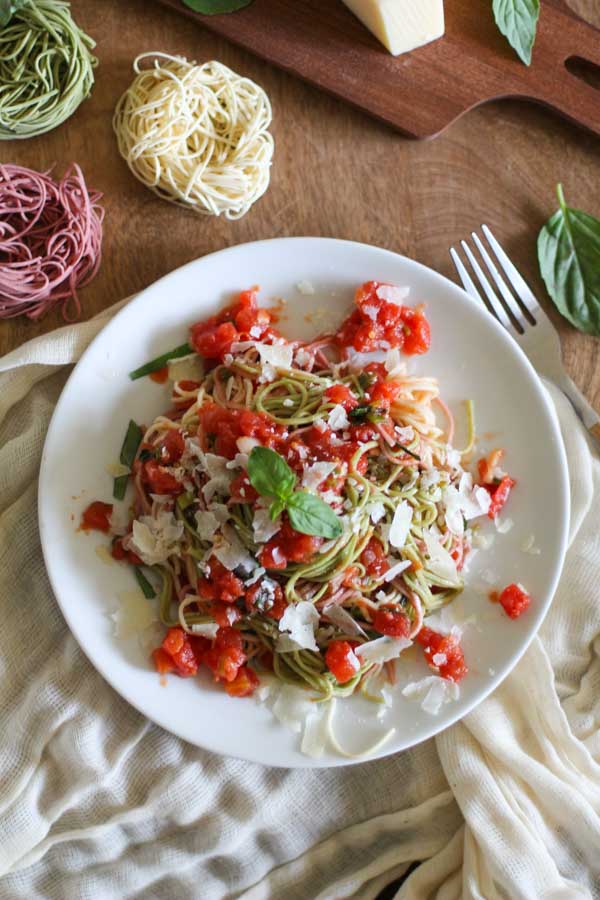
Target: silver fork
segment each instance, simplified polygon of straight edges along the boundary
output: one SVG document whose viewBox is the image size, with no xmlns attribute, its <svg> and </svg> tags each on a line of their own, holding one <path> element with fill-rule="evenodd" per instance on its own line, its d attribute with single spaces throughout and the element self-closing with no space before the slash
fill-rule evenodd
<svg viewBox="0 0 600 900">
<path fill-rule="evenodd" d="M 466 292 L 474 299 L 484 305 L 506 329 L 523 350 L 538 373 L 556 384 L 568 398 L 590 433 L 600 442 L 600 417 L 564 370 L 558 333 L 538 302 L 530 288 L 486 225 L 482 225 L 483 240 L 474 231 L 471 236 L 483 265 L 478 260 L 467 242 L 461 240 L 461 246 L 479 286 L 479 290 L 456 249 L 450 247 L 450 254 Z M 505 279 L 498 268 L 503 270 Z"/>
</svg>

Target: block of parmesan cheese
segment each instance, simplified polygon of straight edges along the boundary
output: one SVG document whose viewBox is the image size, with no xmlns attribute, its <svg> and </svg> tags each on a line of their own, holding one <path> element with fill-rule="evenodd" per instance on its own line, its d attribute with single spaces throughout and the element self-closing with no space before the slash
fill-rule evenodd
<svg viewBox="0 0 600 900">
<path fill-rule="evenodd" d="M 391 54 L 396 55 L 408 52 L 439 38 L 444 35 L 444 15 L 443 0 L 342 0 L 346 5 L 383 44 Z"/>
</svg>

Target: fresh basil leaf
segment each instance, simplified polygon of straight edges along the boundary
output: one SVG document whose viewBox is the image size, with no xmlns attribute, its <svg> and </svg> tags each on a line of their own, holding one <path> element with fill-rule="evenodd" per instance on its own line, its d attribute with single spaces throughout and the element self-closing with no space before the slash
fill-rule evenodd
<svg viewBox="0 0 600 900">
<path fill-rule="evenodd" d="M 248 6 L 253 0 L 183 0 L 184 5 L 199 13 L 206 15 L 212 15 L 233 12 Z"/>
<path fill-rule="evenodd" d="M 549 294 L 562 315 L 581 331 L 600 337 L 600 220 L 579 210 L 567 206 L 561 185 L 557 185 L 557 190 L 560 207 L 540 232 L 538 239 L 538 258 L 541 274 Z"/>
<path fill-rule="evenodd" d="M 342 527 L 338 518 L 330 507 L 316 495 L 301 491 L 293 493 L 287 502 L 287 512 L 292 528 L 300 533 L 332 539 L 339 537 L 342 533 Z"/>
<path fill-rule="evenodd" d="M 0 27 L 7 25 L 16 11 L 20 8 L 24 6 L 27 0 L 0 0 Z"/>
<path fill-rule="evenodd" d="M 248 461 L 248 476 L 253 487 L 261 496 L 267 496 L 286 501 L 292 493 L 296 480 L 296 476 L 285 460 L 277 453 L 269 448 L 258 446 L 252 449 Z"/>
<path fill-rule="evenodd" d="M 276 499 L 272 504 L 269 511 L 270 519 L 274 522 L 280 514 L 285 510 L 286 501 L 280 499 Z"/>
<path fill-rule="evenodd" d="M 507 39 L 522 61 L 527 65 L 531 65 L 532 51 L 536 36 L 537 24 L 540 12 L 540 0 L 493 0 L 493 10 L 496 23 L 500 31 Z"/>
<path fill-rule="evenodd" d="M 371 410 L 370 404 L 363 404 L 355 407 L 348 412 L 348 419 L 355 424 L 365 422 Z"/>
</svg>

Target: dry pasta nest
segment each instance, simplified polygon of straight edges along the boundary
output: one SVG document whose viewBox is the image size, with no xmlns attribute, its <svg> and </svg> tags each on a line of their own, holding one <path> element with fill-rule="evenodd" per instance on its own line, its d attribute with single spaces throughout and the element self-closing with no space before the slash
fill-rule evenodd
<svg viewBox="0 0 600 900">
<path fill-rule="evenodd" d="M 158 53 L 140 55 L 134 62 L 135 79 L 117 103 L 113 123 L 120 152 L 135 176 L 161 198 L 204 215 L 223 215 L 229 219 L 239 219 L 268 188 L 274 141 L 268 129 L 272 119 L 271 105 L 265 91 L 250 79 L 240 76 L 216 60 L 196 66 L 183 58 Z M 151 67 L 142 69 L 142 64 L 149 59 L 154 60 Z"/>
</svg>

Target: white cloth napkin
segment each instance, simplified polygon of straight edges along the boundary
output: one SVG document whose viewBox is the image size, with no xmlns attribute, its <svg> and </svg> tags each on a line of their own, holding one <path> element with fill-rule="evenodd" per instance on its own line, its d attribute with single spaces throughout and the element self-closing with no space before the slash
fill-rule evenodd
<svg viewBox="0 0 600 900">
<path fill-rule="evenodd" d="M 69 633 L 51 593 L 40 550 L 36 511 L 36 484 L 43 441 L 52 411 L 73 363 L 116 308 L 89 323 L 65 328 L 33 341 L 0 360 L 0 595 L 3 601 L 0 634 L 0 898 L 103 900 L 114 898 L 226 898 L 306 900 L 373 897 L 415 861 L 423 861 L 398 892 L 402 900 L 600 898 L 600 503 L 600 465 L 567 401 L 550 386 L 566 442 L 572 489 L 571 544 L 559 590 L 539 637 L 504 684 L 474 712 L 439 737 L 398 756 L 337 770 L 278 770 L 212 755 L 169 735 L 130 708 L 93 669 Z"/>
</svg>

